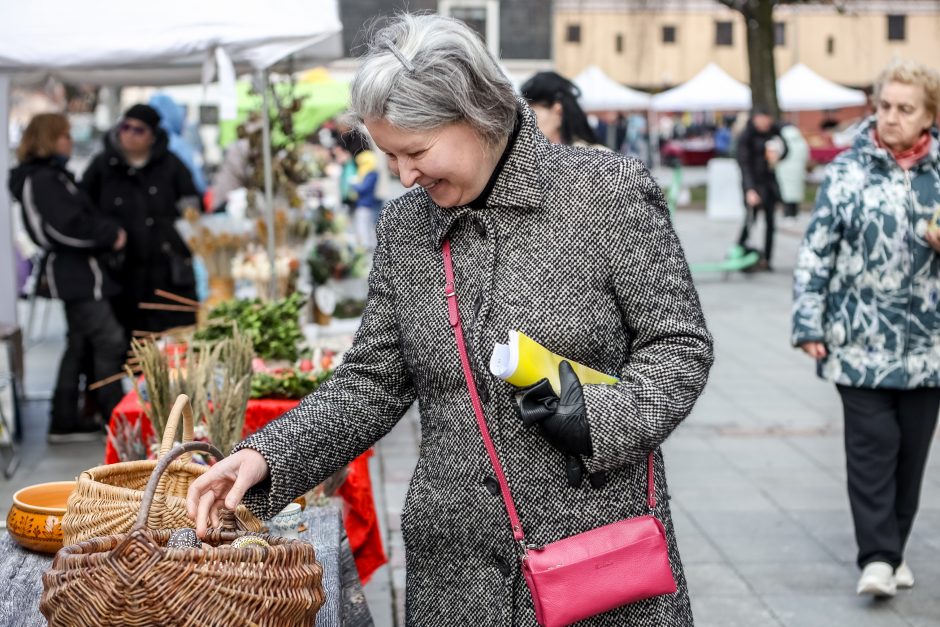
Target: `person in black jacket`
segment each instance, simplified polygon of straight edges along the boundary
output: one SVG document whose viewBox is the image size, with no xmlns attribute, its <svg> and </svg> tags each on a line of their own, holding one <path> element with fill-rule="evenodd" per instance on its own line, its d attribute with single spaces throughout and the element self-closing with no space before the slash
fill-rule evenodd
<svg viewBox="0 0 940 627">
<path fill-rule="evenodd" d="M 741 170 L 742 184 L 747 212 L 738 243 L 742 246 L 747 246 L 750 227 L 758 212 L 763 211 L 765 219 L 765 244 L 760 265 L 763 269 L 770 270 L 773 249 L 774 229 L 774 214 L 776 206 L 780 201 L 780 194 L 773 166 L 787 154 L 786 144 L 780 134 L 781 126 L 766 110 L 756 106 L 747 125 L 738 138 L 737 147 L 737 160 Z"/>
<path fill-rule="evenodd" d="M 89 355 L 95 380 L 101 380 L 122 371 L 125 352 L 124 332 L 113 312 L 109 300 L 119 292 L 119 286 L 109 275 L 106 253 L 123 249 L 127 240 L 125 231 L 115 222 L 101 216 L 88 197 L 76 186 L 73 175 L 64 167 L 72 150 L 68 119 L 59 114 L 39 114 L 30 121 L 18 150 L 19 165 L 10 172 L 10 190 L 22 207 L 25 228 L 33 241 L 44 250 L 42 281 L 44 294 L 64 301 L 68 330 L 67 347 L 61 361 L 52 402 L 51 421 L 48 437 L 52 443 L 96 438 L 101 433 L 100 426 L 78 416 L 79 380 L 84 358 Z M 122 389 L 118 380 L 98 389 L 98 402 L 104 417 L 108 417 L 121 398 Z"/>
<path fill-rule="evenodd" d="M 84 173 L 81 184 L 106 215 L 115 218 L 128 233 L 128 243 L 120 281 L 124 290 L 115 301 L 115 310 L 129 338 L 134 330 L 158 332 L 195 323 L 195 313 L 141 309 L 139 304 L 155 302 L 155 290 L 160 289 L 195 300 L 196 294 L 191 252 L 174 225 L 186 207 L 202 208 L 190 171 L 168 148 L 167 134 L 159 127 L 160 116 L 153 108 L 138 103 L 127 110 L 119 124 L 104 137 L 104 150 L 95 157 Z"/>
</svg>

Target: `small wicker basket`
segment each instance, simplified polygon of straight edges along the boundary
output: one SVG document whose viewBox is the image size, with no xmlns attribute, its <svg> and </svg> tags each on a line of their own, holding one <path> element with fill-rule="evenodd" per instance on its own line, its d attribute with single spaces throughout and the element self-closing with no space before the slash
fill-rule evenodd
<svg viewBox="0 0 940 627">
<path fill-rule="evenodd" d="M 130 532 L 141 508 L 143 491 L 159 460 L 141 460 L 100 466 L 84 471 L 78 478 L 76 488 L 69 498 L 62 524 L 64 546 L 74 544 L 90 538 Z M 185 498 L 190 484 L 209 468 L 191 462 L 191 455 L 187 454 L 169 468 L 157 488 L 147 525 L 152 529 L 170 529 L 194 526 L 186 513 Z M 192 441 L 194 428 L 192 408 L 186 395 L 180 395 L 171 410 L 163 436 L 159 455 L 162 459 L 172 447 L 181 416 L 183 429 L 182 440 L 184 444 Z M 240 525 L 245 531 L 260 532 L 261 522 L 242 505 L 235 512 Z"/>
<path fill-rule="evenodd" d="M 61 549 L 42 578 L 44 588 L 39 607 L 51 626 L 218 626 L 258 625 L 262 626 L 315 625 L 316 614 L 325 601 L 321 567 L 315 560 L 315 549 L 310 543 L 254 533 L 270 545 L 232 548 L 230 542 L 248 533 L 231 529 L 235 517 L 228 511 L 221 529 L 210 529 L 204 541 L 212 548 L 166 548 L 172 530 L 149 530 L 147 526 L 160 477 L 174 459 L 189 451 L 200 450 L 221 456 L 217 449 L 206 443 L 180 444 L 160 460 L 146 488 L 140 512 L 131 533 L 93 539 Z"/>
</svg>

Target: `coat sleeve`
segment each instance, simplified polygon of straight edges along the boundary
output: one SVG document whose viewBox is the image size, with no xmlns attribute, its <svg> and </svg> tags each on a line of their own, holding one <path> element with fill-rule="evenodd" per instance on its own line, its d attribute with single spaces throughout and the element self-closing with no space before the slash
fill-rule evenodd
<svg viewBox="0 0 940 627">
<path fill-rule="evenodd" d="M 103 156 L 99 155 L 98 157 L 94 158 L 85 170 L 80 181 L 79 185 L 89 196 L 94 204 L 100 207 L 101 203 L 102 171 L 103 166 L 102 161 Z"/>
<path fill-rule="evenodd" d="M 778 156 L 778 162 L 783 160 L 788 156 L 790 149 L 789 145 L 787 141 L 782 132 L 783 127 L 784 125 L 777 123 L 774 128 L 774 133 L 776 137 L 778 137 L 782 145 L 783 150 L 782 154 Z"/>
<path fill-rule="evenodd" d="M 801 245 L 794 273 L 791 343 L 795 346 L 812 341 L 824 341 L 824 318 L 829 282 L 835 266 L 839 242 L 842 236 L 843 222 L 839 209 L 854 202 L 855 193 L 850 170 L 837 161 L 828 168 L 825 178 L 817 193 L 816 205 Z"/>
<path fill-rule="evenodd" d="M 380 230 L 373 268 L 370 274 L 368 301 L 352 346 L 331 378 L 294 409 L 237 445 L 234 449 L 252 448 L 262 454 L 269 466 L 269 479 L 249 490 L 244 501 L 255 514 L 265 519 L 280 511 L 289 501 L 320 483 L 343 466 L 363 453 L 391 429 L 413 402 L 415 393 L 401 350 L 400 335 L 388 273 L 386 247 Z"/>
<path fill-rule="evenodd" d="M 119 228 L 117 224 L 104 218 L 93 215 L 85 211 L 81 191 L 69 180 L 54 172 L 44 172 L 29 178 L 28 188 L 24 193 L 24 211 L 38 214 L 41 219 L 43 233 L 52 244 L 54 248 L 87 251 L 109 250 L 117 239 Z"/>
<path fill-rule="evenodd" d="M 753 158 L 754 160 L 752 141 L 752 135 L 749 128 L 742 131 L 737 143 L 736 158 L 740 168 L 742 179 L 742 186 L 744 190 L 755 189 L 755 183 L 753 169 Z"/>
<path fill-rule="evenodd" d="M 642 461 L 650 451 L 656 449 L 689 413 L 705 384 L 713 359 L 713 345 L 683 251 L 673 228 L 662 192 L 645 167 L 633 160 L 624 160 L 617 185 L 620 197 L 606 224 L 608 233 L 602 237 L 611 270 L 610 281 L 630 342 L 628 357 L 616 385 L 585 385 L 583 394 L 594 454 L 583 458 L 589 472 L 608 470 Z"/>
</svg>

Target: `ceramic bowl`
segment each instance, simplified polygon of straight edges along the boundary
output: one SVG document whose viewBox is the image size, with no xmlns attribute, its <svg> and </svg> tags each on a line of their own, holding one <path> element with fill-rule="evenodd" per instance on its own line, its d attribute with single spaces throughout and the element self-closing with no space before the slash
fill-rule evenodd
<svg viewBox="0 0 940 627">
<path fill-rule="evenodd" d="M 23 547 L 32 550 L 52 554 L 56 553 L 63 546 L 63 536 L 61 526 L 61 520 L 65 513 L 67 500 L 76 485 L 76 481 L 60 481 L 33 485 L 24 488 L 16 492 L 13 497 L 13 504 L 7 516 L 7 530 L 10 536 Z"/>
</svg>

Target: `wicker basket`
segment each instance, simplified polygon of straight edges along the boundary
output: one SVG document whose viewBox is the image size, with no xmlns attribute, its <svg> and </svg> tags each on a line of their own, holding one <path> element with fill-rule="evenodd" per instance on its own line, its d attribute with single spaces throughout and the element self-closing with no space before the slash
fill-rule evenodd
<svg viewBox="0 0 940 627">
<path fill-rule="evenodd" d="M 51 626 L 215 626 L 260 625 L 264 626 L 315 625 L 316 613 L 324 602 L 321 567 L 315 560 L 315 548 L 307 542 L 259 534 L 271 546 L 234 548 L 228 545 L 247 532 L 231 530 L 235 519 L 229 511 L 220 529 L 210 529 L 204 541 L 212 548 L 165 548 L 172 530 L 151 531 L 146 527 L 161 475 L 175 457 L 196 449 L 222 455 L 205 442 L 179 445 L 160 460 L 146 488 L 142 506 L 131 533 L 98 538 L 62 548 L 42 578 L 44 588 L 39 607 Z"/>
<path fill-rule="evenodd" d="M 93 537 L 99 537 L 130 532 L 141 508 L 143 492 L 159 460 L 143 460 L 99 466 L 85 471 L 78 478 L 76 488 L 69 498 L 62 524 L 64 546 L 74 544 Z M 191 455 L 187 454 L 171 465 L 158 486 L 147 523 L 150 529 L 171 529 L 194 526 L 186 512 L 185 497 L 190 484 L 209 468 L 191 462 Z M 183 424 L 182 442 L 187 443 L 193 441 L 193 414 L 187 395 L 180 395 L 172 409 L 164 432 L 159 455 L 162 459 L 172 447 L 181 416 Z M 261 522 L 242 505 L 235 513 L 242 529 L 254 532 L 261 530 Z"/>
</svg>

